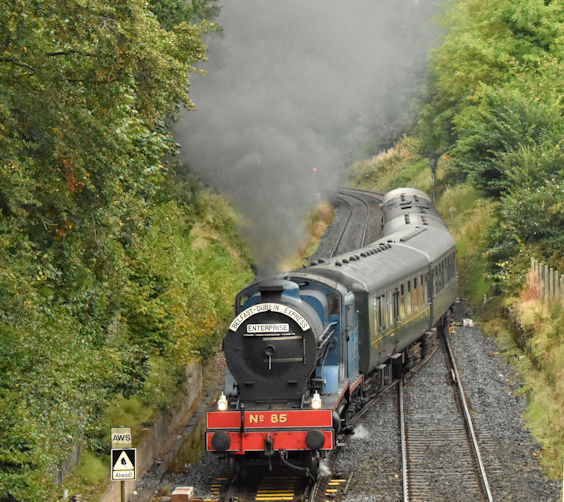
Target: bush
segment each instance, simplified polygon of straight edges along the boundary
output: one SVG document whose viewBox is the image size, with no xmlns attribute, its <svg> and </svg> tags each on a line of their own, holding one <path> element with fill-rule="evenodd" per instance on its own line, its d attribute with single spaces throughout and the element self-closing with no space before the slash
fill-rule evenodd
<svg viewBox="0 0 564 502">
<path fill-rule="evenodd" d="M 484 85 L 477 106 L 465 108 L 454 120 L 458 133 L 458 139 L 452 153 L 459 167 L 467 176 L 470 181 L 487 195 L 497 197 L 505 194 L 514 186 L 528 184 L 535 179 L 544 180 L 552 174 L 556 174 L 557 157 L 563 157 L 555 151 L 564 134 L 562 110 L 555 101 L 541 101 L 538 96 L 524 94 L 512 84 L 510 88 L 490 88 Z M 521 178 L 518 173 L 526 169 L 528 176 Z"/>
</svg>

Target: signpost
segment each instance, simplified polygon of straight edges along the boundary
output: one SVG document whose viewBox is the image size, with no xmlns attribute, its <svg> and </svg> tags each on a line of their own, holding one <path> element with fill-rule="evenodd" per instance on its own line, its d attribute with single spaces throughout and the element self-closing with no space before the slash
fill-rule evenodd
<svg viewBox="0 0 564 502">
<path fill-rule="evenodd" d="M 126 502 L 125 493 L 125 480 L 136 480 L 136 449 L 132 447 L 132 440 L 131 427 L 120 427 L 111 429 L 111 481 L 120 481 L 121 485 L 121 502 Z"/>
</svg>

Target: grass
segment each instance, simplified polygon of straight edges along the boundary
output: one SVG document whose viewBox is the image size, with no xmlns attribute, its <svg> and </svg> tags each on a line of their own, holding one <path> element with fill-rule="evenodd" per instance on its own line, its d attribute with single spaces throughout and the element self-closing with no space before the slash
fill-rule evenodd
<svg viewBox="0 0 564 502">
<path fill-rule="evenodd" d="M 558 477 L 561 473 L 564 449 L 564 381 L 564 306 L 559 302 L 548 305 L 540 300 L 527 298 L 527 290 L 515 305 L 518 314 L 524 324 L 532 328 L 533 337 L 528 340 L 526 364 L 522 365 L 521 370 L 526 383 L 524 390 L 527 394 L 530 403 L 525 418 L 530 429 L 543 446 L 542 462 L 551 477 Z"/>
<path fill-rule="evenodd" d="M 88 494 L 89 500 L 96 500 L 102 495 L 106 488 L 110 475 L 110 456 L 100 457 L 84 449 L 81 453 L 80 462 L 73 471 L 71 476 L 65 479 L 61 488 L 68 489 L 70 494 Z"/>
<path fill-rule="evenodd" d="M 108 411 L 108 423 L 115 427 L 124 426 L 132 426 L 134 430 L 141 424 L 150 420 L 153 416 L 155 412 L 152 408 L 144 404 L 139 396 L 133 396 L 129 398 L 120 398 L 115 401 L 113 405 Z"/>
<path fill-rule="evenodd" d="M 427 159 L 421 158 L 417 153 L 418 142 L 411 138 L 404 138 L 393 147 L 369 159 L 360 161 L 352 167 L 350 180 L 353 186 L 378 191 L 386 191 L 403 186 L 410 186 L 428 192 L 432 189 L 432 178 Z"/>
<path fill-rule="evenodd" d="M 295 270 L 305 263 L 307 258 L 313 255 L 318 246 L 321 239 L 327 229 L 333 221 L 336 213 L 328 202 L 322 202 L 315 207 L 311 213 L 306 216 L 304 222 L 306 229 L 306 237 L 295 256 L 283 262 L 280 267 L 284 270 Z"/>
<path fill-rule="evenodd" d="M 527 341 L 525 347 L 518 347 L 514 339 L 514 335 L 503 321 L 496 319 L 485 324 L 486 331 L 496 333 L 496 338 L 502 347 L 505 357 L 510 359 L 524 383 L 520 391 L 528 397 L 528 405 L 524 418 L 527 426 L 535 438 L 542 445 L 541 462 L 548 476 L 552 478 L 561 477 L 564 451 L 564 385 L 564 337 L 563 327 L 564 323 L 564 306 L 559 304 L 547 305 L 537 299 L 529 299 L 525 291 L 513 305 L 518 316 L 532 335 Z"/>
<path fill-rule="evenodd" d="M 490 286 L 488 280 L 485 260 L 488 244 L 485 236 L 489 228 L 495 224 L 494 214 L 495 204 L 478 198 L 474 189 L 466 185 L 460 185 L 452 189 L 447 189 L 438 202 L 438 208 L 457 243 L 457 255 L 460 280 L 460 293 L 474 305 L 481 303 Z"/>
<path fill-rule="evenodd" d="M 101 459 L 90 452 L 86 451 L 82 455 L 77 474 L 82 481 L 89 484 L 95 484 L 108 477 L 109 475 L 109 461 L 105 462 Z"/>
</svg>

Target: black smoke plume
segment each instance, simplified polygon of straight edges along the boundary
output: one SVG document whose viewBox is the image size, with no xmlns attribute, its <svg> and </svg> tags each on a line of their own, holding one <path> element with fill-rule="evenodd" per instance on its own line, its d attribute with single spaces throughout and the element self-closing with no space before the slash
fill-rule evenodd
<svg viewBox="0 0 564 502">
<path fill-rule="evenodd" d="M 208 36 L 208 62 L 201 66 L 208 74 L 191 76 L 191 97 L 196 104 L 196 111 L 185 112 L 175 132 L 188 165 L 236 205 L 247 220 L 242 230 L 248 238 L 263 272 L 274 272 L 281 259 L 295 252 L 303 236 L 301 217 L 316 204 L 321 193 L 342 183 L 347 165 L 361 154 L 373 153 L 406 127 L 411 116 L 412 102 L 421 84 L 428 51 L 438 32 L 432 21 L 436 0 L 225 0 L 218 21 L 223 31 Z"/>
</svg>

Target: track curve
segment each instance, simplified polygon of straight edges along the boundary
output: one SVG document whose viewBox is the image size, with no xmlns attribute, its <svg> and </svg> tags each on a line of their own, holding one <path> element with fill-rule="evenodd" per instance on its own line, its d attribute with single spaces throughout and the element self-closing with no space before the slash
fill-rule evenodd
<svg viewBox="0 0 564 502">
<path fill-rule="evenodd" d="M 345 188 L 340 188 L 330 197 L 330 201 L 336 212 L 335 220 L 322 239 L 317 249 L 310 259 L 310 263 L 331 257 L 357 249 L 379 238 L 381 233 L 381 227 L 382 215 L 380 207 L 383 198 L 382 194 L 359 189 Z"/>
</svg>

